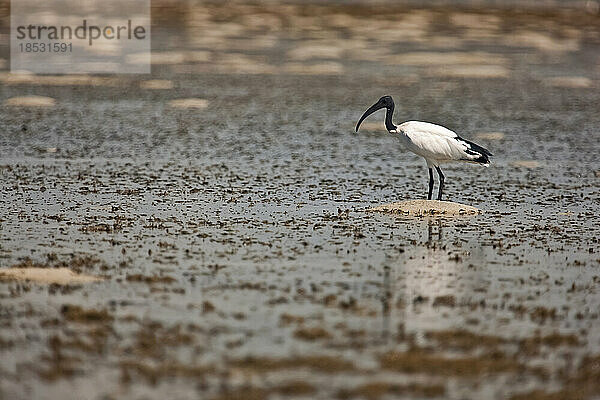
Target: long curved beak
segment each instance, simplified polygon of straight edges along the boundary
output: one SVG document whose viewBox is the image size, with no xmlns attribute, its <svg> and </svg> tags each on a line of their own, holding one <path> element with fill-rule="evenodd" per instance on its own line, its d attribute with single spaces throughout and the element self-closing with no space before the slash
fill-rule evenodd
<svg viewBox="0 0 600 400">
<path fill-rule="evenodd" d="M 358 122 L 356 126 L 355 131 L 358 132 L 360 125 L 364 119 L 368 118 L 367 117 L 380 109 L 385 108 L 385 105 L 383 105 L 378 102 L 373 105 L 368 109 L 365 112 L 361 117 Z"/>
</svg>

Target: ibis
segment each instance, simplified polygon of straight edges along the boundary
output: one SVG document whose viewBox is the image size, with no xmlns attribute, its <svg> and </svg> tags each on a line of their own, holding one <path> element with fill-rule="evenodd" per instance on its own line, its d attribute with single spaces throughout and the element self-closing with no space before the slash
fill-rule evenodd
<svg viewBox="0 0 600 400">
<path fill-rule="evenodd" d="M 392 121 L 395 105 L 391 96 L 383 96 L 362 115 L 356 126 L 356 132 L 358 132 L 361 122 L 370 115 L 381 109 L 386 108 L 385 126 L 389 133 L 397 135 L 404 146 L 409 150 L 425 159 L 429 172 L 429 183 L 428 200 L 432 199 L 433 188 L 434 184 L 433 167 L 437 171 L 439 178 L 439 189 L 437 199 L 441 201 L 445 178 L 440 168 L 440 164 L 451 162 L 465 162 L 488 166 L 490 162 L 489 157 L 493 155 L 487 149 L 461 137 L 451 130 L 436 124 L 418 121 L 408 121 L 396 126 Z"/>
</svg>

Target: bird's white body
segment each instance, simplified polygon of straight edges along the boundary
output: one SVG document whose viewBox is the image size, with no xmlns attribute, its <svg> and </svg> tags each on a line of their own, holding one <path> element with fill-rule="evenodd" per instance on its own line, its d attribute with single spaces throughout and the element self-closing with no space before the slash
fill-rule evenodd
<svg viewBox="0 0 600 400">
<path fill-rule="evenodd" d="M 453 131 L 442 126 L 431 123 L 418 121 L 408 121 L 401 124 L 397 127 L 396 132 L 390 130 L 390 133 L 397 133 L 402 144 L 410 151 L 424 158 L 429 167 L 455 161 L 472 162 L 481 156 L 471 150 L 471 144 L 463 140 Z"/>
</svg>

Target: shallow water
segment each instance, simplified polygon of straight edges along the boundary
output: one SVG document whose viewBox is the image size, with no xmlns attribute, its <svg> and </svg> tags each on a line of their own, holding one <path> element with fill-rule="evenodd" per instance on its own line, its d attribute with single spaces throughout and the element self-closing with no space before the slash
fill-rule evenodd
<svg viewBox="0 0 600 400">
<path fill-rule="evenodd" d="M 157 13 L 153 35 L 154 50 L 182 52 L 176 63 L 154 66 L 152 76 L 119 77 L 80 86 L 53 82 L 4 82 L 0 89 L 2 99 L 31 94 L 56 98 L 56 107 L 35 109 L 1 106 L 0 266 L 33 265 L 64 266 L 106 277 L 103 283 L 63 287 L 11 282 L 0 282 L 0 396 L 8 398 L 278 398 L 377 398 L 381 397 L 506 398 L 537 389 L 570 398 L 598 396 L 600 252 L 598 106 L 600 32 L 595 15 L 545 11 L 538 14 L 488 10 L 484 12 L 345 6 L 250 6 L 222 7 L 206 5 Z M 482 208 L 485 214 L 466 218 L 404 218 L 365 212 L 374 205 L 426 196 L 427 174 L 424 161 L 400 148 L 397 139 L 372 125 L 354 135 L 353 126 L 364 110 L 383 94 L 392 94 L 397 102 L 396 120 L 425 120 L 442 124 L 492 150 L 492 166 L 447 165 L 445 198 Z M 435 69 L 410 53 L 452 51 L 454 67 Z M 178 97 L 208 99 L 205 109 L 176 109 L 167 104 Z M 172 81 L 173 89 L 153 90 L 139 88 L 148 78 Z M 476 139 L 480 132 L 503 132 L 502 139 Z M 378 113 L 367 121 L 382 123 Z"/>
</svg>

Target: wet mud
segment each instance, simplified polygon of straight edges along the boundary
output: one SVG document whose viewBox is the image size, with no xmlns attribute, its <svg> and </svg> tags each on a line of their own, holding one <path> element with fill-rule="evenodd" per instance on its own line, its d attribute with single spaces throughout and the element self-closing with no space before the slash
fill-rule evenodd
<svg viewBox="0 0 600 400">
<path fill-rule="evenodd" d="M 391 7 L 360 5 L 178 5 L 156 2 L 153 9 L 153 72 L 151 76 L 63 77 L 0 74 L 0 196 L 0 268 L 62 269 L 102 279 L 96 282 L 48 283 L 0 277 L 0 399 L 86 398 L 273 399 L 495 398 L 566 399 L 594 398 L 600 396 L 600 165 L 599 161 L 600 43 L 599 17 L 584 10 L 540 8 L 531 10 Z M 352 133 L 357 117 L 384 93 L 395 97 L 397 122 L 413 119 L 440 123 L 485 146 L 495 155 L 489 168 L 466 165 L 446 165 L 444 199 L 486 210 L 470 216 L 384 214 L 367 211 L 376 205 L 427 198 L 426 162 L 407 152 L 384 129 L 381 114 L 372 115 L 361 134 Z"/>
</svg>

